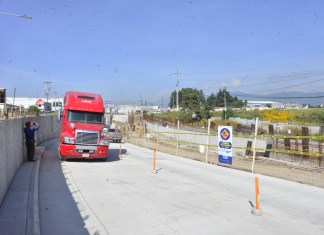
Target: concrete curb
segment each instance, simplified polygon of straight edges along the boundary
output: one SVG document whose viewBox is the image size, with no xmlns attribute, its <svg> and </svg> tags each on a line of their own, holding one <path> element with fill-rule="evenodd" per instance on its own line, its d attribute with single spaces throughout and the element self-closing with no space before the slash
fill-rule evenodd
<svg viewBox="0 0 324 235">
<path fill-rule="evenodd" d="M 27 214 L 30 216 L 27 216 L 27 230 L 26 234 L 40 235 L 40 227 L 39 206 L 39 174 L 41 159 L 43 154 L 45 150 L 45 147 L 36 147 L 36 154 L 35 158 L 37 159 L 35 168 L 34 168 L 33 172 L 33 176 L 31 180 L 32 187 L 30 189 L 30 193 L 29 191 L 30 196 L 28 202 L 28 210 Z"/>
</svg>

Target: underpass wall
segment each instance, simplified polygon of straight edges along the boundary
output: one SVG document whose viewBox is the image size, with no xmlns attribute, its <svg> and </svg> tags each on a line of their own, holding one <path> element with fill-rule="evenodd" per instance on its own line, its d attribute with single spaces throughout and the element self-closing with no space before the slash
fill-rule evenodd
<svg viewBox="0 0 324 235">
<path fill-rule="evenodd" d="M 25 126 L 24 123 L 28 120 L 32 122 L 36 122 L 40 124 L 40 129 L 36 133 L 36 145 L 48 140 L 59 136 L 60 132 L 60 123 L 58 123 L 55 116 L 44 116 L 40 117 L 32 117 L 16 119 L 11 119 L 0 122 L 0 206 L 13 179 L 17 171 L 23 162 L 27 160 L 27 152 L 25 144 L 25 139 L 23 130 Z"/>
</svg>

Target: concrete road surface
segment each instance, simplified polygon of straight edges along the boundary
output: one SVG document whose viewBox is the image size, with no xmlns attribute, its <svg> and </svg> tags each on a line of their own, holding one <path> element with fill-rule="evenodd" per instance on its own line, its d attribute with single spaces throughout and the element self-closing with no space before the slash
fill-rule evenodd
<svg viewBox="0 0 324 235">
<path fill-rule="evenodd" d="M 60 162 L 57 152 L 57 139 L 49 142 L 41 162 L 39 182 L 39 191 L 41 234 L 130 234 L 134 235 L 175 234 L 272 234 L 302 234 L 309 235 L 324 234 L 324 189 L 259 175 L 260 187 L 260 207 L 264 215 L 258 216 L 251 214 L 252 207 L 255 203 L 255 175 L 247 172 L 243 172 L 157 152 L 157 173 L 153 173 L 153 150 L 145 149 L 129 144 L 122 143 L 123 154 L 120 160 L 119 155 L 120 144 L 111 144 L 109 158 L 106 162 L 94 161 L 72 161 Z"/>
</svg>

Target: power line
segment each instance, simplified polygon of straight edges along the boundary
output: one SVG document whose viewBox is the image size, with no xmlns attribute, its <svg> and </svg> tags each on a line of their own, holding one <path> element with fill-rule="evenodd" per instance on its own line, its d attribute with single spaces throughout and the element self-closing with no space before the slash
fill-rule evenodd
<svg viewBox="0 0 324 235">
<path fill-rule="evenodd" d="M 229 64 L 209 67 L 204 66 L 204 70 L 202 71 L 197 70 L 195 71 L 188 71 L 182 74 L 188 75 L 186 76 L 195 75 L 201 75 L 218 74 L 225 69 L 229 71 L 235 71 L 239 70 L 242 71 L 246 71 L 243 73 L 249 73 L 254 70 L 261 70 L 259 69 L 265 70 L 263 69 L 269 70 L 269 68 L 273 71 L 286 70 L 286 71 L 295 69 L 296 68 L 305 68 L 306 72 L 307 71 L 307 67 L 309 68 L 310 66 L 314 67 L 315 66 L 319 68 L 323 67 L 324 63 L 324 59 L 323 57 L 319 57 L 319 58 L 314 57 L 314 58 L 303 61 L 286 62 L 283 62 L 279 64 L 268 64 L 270 63 L 262 64 L 257 64 L 261 61 L 258 60 L 256 61 L 250 61 L 251 66 L 234 66 Z M 293 58 L 287 57 L 289 58 L 285 58 L 286 60 L 290 60 Z M 283 58 L 278 58 L 281 59 L 285 59 Z"/>
<path fill-rule="evenodd" d="M 240 97 L 258 98 L 275 99 L 307 99 L 305 98 L 310 99 L 314 98 L 315 99 L 320 98 L 324 98 L 324 94 L 323 96 L 299 96 L 283 97 L 285 96 L 281 97 L 265 96 L 249 95 L 250 94 L 245 95 L 243 94 L 239 94 L 231 93 L 234 95 Z"/>
<path fill-rule="evenodd" d="M 321 81 L 323 81 L 324 79 L 323 77 L 322 79 L 320 79 L 312 81 L 299 84 L 288 86 L 275 89 L 266 90 L 267 92 L 276 90 L 280 90 L 294 87 L 298 86 L 305 85 L 318 82 Z"/>
</svg>

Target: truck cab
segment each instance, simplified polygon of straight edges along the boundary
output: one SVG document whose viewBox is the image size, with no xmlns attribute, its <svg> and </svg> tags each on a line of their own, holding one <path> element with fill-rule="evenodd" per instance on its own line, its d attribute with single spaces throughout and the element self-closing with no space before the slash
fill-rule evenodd
<svg viewBox="0 0 324 235">
<path fill-rule="evenodd" d="M 59 149 L 58 149 L 61 160 L 82 158 L 91 159 L 97 159 L 106 160 L 108 156 L 109 146 L 108 129 L 104 124 L 104 113 L 105 111 L 102 98 L 99 94 L 96 94 L 84 92 L 69 91 L 65 93 L 64 100 L 63 110 L 58 112 L 58 121 L 62 121 Z"/>
</svg>

